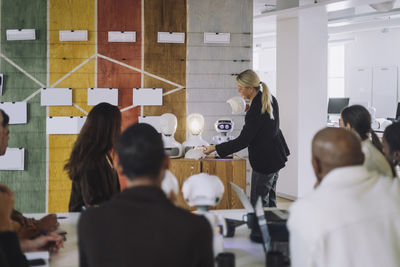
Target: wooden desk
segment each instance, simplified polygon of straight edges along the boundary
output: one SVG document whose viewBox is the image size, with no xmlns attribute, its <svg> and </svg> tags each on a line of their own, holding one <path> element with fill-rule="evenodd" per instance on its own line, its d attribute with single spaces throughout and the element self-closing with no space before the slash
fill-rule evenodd
<svg viewBox="0 0 400 267">
<path fill-rule="evenodd" d="M 177 178 L 180 188 L 181 188 L 185 180 L 194 174 L 202 172 L 218 176 L 224 184 L 225 190 L 223 197 L 220 203 L 215 209 L 239 209 L 243 208 L 242 204 L 231 187 L 230 182 L 233 182 L 244 190 L 246 190 L 246 160 L 236 157 L 232 159 L 203 159 L 199 160 L 187 159 L 171 159 L 170 170 Z M 184 208 L 192 210 L 195 209 L 188 206 L 183 199 L 182 191 L 178 198 L 178 200 L 180 205 Z"/>
</svg>

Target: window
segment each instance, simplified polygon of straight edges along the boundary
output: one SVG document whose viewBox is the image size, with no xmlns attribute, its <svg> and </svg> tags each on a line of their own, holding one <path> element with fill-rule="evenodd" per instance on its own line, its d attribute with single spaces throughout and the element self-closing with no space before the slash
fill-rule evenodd
<svg viewBox="0 0 400 267">
<path fill-rule="evenodd" d="M 345 97 L 345 45 L 343 44 L 328 45 L 328 98 L 339 97 Z"/>
</svg>

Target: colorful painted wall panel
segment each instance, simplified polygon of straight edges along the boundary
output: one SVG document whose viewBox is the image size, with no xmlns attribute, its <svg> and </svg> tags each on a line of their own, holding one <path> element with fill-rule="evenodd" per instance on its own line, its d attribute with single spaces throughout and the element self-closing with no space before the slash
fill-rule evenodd
<svg viewBox="0 0 400 267">
<path fill-rule="evenodd" d="M 95 71 L 95 45 L 96 41 L 95 26 L 95 0 L 89 0 L 83 1 L 77 0 L 61 0 L 57 1 L 49 1 L 50 19 L 49 17 L 50 43 L 49 78 L 51 87 L 69 88 L 73 88 L 73 100 L 74 106 L 70 107 L 50 107 L 49 116 L 84 116 L 91 109 L 87 104 L 87 88 L 95 87 L 94 77 Z M 69 157 L 76 136 L 66 135 L 49 135 L 49 212 L 60 212 L 68 210 L 71 183 L 63 167 Z M 59 41 L 59 30 L 88 30 L 88 41 L 70 42 L 65 42 Z"/>
<path fill-rule="evenodd" d="M 144 36 L 144 70 L 165 80 L 164 81 L 148 75 L 144 75 L 144 87 L 149 88 L 163 88 L 165 93 L 175 89 L 185 87 L 186 82 L 186 44 L 157 43 L 157 32 L 186 32 L 187 13 L 186 0 L 175 0 L 173 6 L 170 1 L 158 0 L 146 0 L 144 3 Z M 183 142 L 185 139 L 185 130 L 184 126 L 186 118 L 186 102 L 185 89 L 181 90 L 163 98 L 163 106 L 158 107 L 154 106 L 144 107 L 144 115 L 160 115 L 166 112 L 174 113 L 177 117 L 180 123 L 175 136 L 178 142 Z"/>
<path fill-rule="evenodd" d="M 45 127 L 46 109 L 40 106 L 40 95 L 32 95 L 46 83 L 47 59 L 47 44 L 46 39 L 47 28 L 46 15 L 47 0 L 26 1 L 22 0 L 1 0 L 1 55 L 0 73 L 4 74 L 5 83 L 3 89 L 3 93 L 0 97 L 0 101 L 28 101 L 28 124 L 10 125 L 10 138 L 9 147 L 24 147 L 26 151 L 24 171 L 0 171 L 0 184 L 7 184 L 15 193 L 15 207 L 22 212 L 45 212 L 46 208 L 46 142 Z M 5 29 L 20 29 L 23 28 L 36 29 L 36 40 L 28 41 L 6 41 Z"/>
<path fill-rule="evenodd" d="M 188 94 L 190 113 L 199 107 L 206 109 L 213 90 L 223 90 L 223 94 L 215 93 L 210 107 L 223 102 L 221 97 L 225 98 L 234 87 L 231 72 L 236 73 L 250 65 L 251 51 L 251 4 L 240 0 L 229 0 L 219 3 L 209 0 L 176 0 L 172 1 L 160 0 L 34 0 L 1 0 L 1 30 L 2 37 L 0 67 L 5 76 L 4 92 L 0 101 L 28 101 L 28 125 L 12 125 L 10 146 L 27 148 L 26 171 L 0 172 L 0 183 L 5 183 L 16 191 L 16 207 L 25 212 L 44 212 L 46 208 L 46 176 L 48 176 L 48 212 L 67 212 L 71 183 L 63 169 L 77 135 L 49 135 L 46 149 L 45 116 L 84 116 L 92 109 L 87 104 L 87 87 L 119 88 L 119 107 L 123 112 L 123 129 L 137 121 L 139 115 L 160 115 L 167 112 L 174 113 L 178 118 L 177 140 L 181 142 L 185 140 L 186 107 Z M 40 87 L 73 88 L 73 106 L 44 108 L 40 106 L 40 94 L 35 94 Z M 132 91 L 134 87 L 159 88 L 164 89 L 163 106 L 149 106 L 142 108 L 132 106 Z M 5 41 L 5 29 L 36 28 L 36 41 Z M 231 45 L 206 45 L 201 42 L 203 31 L 231 32 Z M 88 30 L 88 41 L 70 42 L 59 42 L 59 30 Z M 108 43 L 108 31 L 136 31 L 136 43 Z M 183 32 L 186 36 L 185 44 L 157 43 L 157 32 Z M 223 110 L 212 110 L 214 116 L 223 115 Z M 45 161 L 48 152 L 49 163 Z M 210 13 L 210 6 L 215 11 Z"/>
<path fill-rule="evenodd" d="M 142 61 L 141 50 L 142 40 L 141 34 L 142 32 L 142 27 L 141 23 L 142 19 L 142 0 L 122 0 L 118 1 L 110 0 L 98 0 L 98 53 L 106 57 L 135 68 L 141 69 Z M 132 88 L 141 87 L 141 73 L 115 63 L 103 58 L 98 58 L 98 87 L 103 88 L 119 88 L 119 108 L 122 109 L 132 106 Z M 108 31 L 132 31 L 136 32 L 136 42 L 132 43 L 124 42 L 108 42 Z M 140 112 L 140 107 L 136 107 L 123 112 L 122 129 L 136 122 Z"/>
</svg>

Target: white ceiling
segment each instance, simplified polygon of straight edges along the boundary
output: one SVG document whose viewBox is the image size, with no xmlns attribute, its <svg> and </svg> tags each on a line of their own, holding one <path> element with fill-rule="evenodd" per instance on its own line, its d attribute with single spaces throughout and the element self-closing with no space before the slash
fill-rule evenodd
<svg viewBox="0 0 400 267">
<path fill-rule="evenodd" d="M 384 26 L 393 27 L 400 26 L 400 0 L 397 0 L 391 12 L 379 12 L 368 5 L 362 4 L 352 8 L 335 12 L 328 13 L 329 19 L 329 28 L 332 33 L 336 33 L 352 31 L 359 29 L 379 27 L 386 27 Z M 265 17 L 261 19 L 255 19 L 254 22 L 253 28 L 254 38 L 274 35 L 276 31 L 276 19 L 275 15 L 270 17 Z M 268 10 L 272 10 L 276 4 L 276 2 L 281 0 L 253 0 L 253 15 L 257 16 Z M 321 3 L 321 0 L 317 1 Z M 359 2 L 363 4 L 363 1 Z M 388 0 L 381 0 L 384 1 Z"/>
</svg>

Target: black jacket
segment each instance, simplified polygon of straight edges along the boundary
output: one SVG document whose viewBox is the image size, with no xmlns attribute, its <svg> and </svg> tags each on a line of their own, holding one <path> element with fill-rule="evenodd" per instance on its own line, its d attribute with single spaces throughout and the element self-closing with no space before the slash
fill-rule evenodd
<svg viewBox="0 0 400 267">
<path fill-rule="evenodd" d="M 212 234 L 210 224 L 204 217 L 196 215 L 175 206 L 168 200 L 161 189 L 153 186 L 143 186 L 126 189 L 111 200 L 96 208 L 90 208 L 82 213 L 78 225 L 80 261 L 80 266 L 107 267 L 133 266 L 144 267 L 155 266 L 192 267 L 213 267 Z"/>
<path fill-rule="evenodd" d="M 89 206 L 98 205 L 112 198 L 116 194 L 120 192 L 120 186 L 118 176 L 116 172 L 109 164 L 105 157 L 95 163 L 79 176 L 72 179 L 72 186 L 69 205 L 69 212 L 79 212 L 82 210 L 82 206 Z"/>
<path fill-rule="evenodd" d="M 276 99 L 274 96 L 272 103 L 274 119 L 271 118 L 267 111 L 263 114 L 261 114 L 262 103 L 261 100 L 262 92 L 260 91 L 254 98 L 248 111 L 245 117 L 245 124 L 239 136 L 235 139 L 215 146 L 219 156 L 223 157 L 248 147 L 249 156 L 249 160 L 252 168 L 257 172 L 265 174 L 273 173 L 278 171 L 285 166 L 285 163 L 289 154 L 289 150 L 281 131 L 279 128 L 279 107 Z"/>
<path fill-rule="evenodd" d="M 18 238 L 15 232 L 0 232 L 0 267 L 28 267 L 29 265 L 27 260 L 21 250 Z"/>
</svg>

